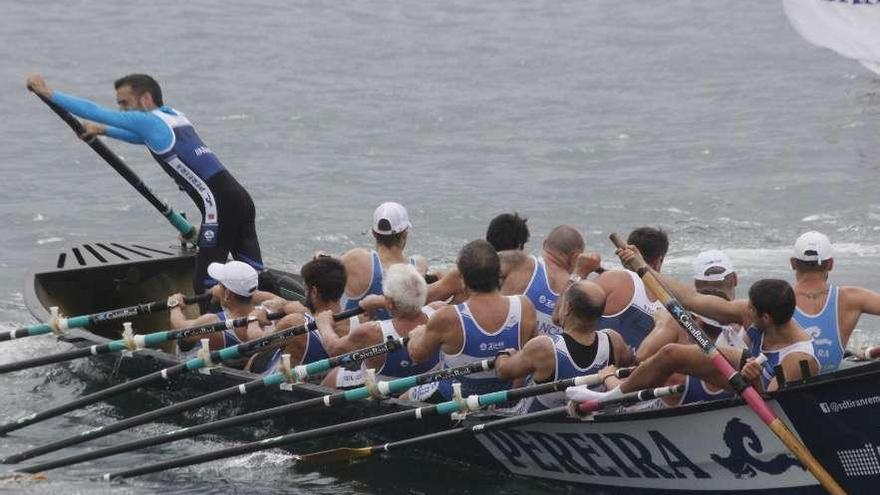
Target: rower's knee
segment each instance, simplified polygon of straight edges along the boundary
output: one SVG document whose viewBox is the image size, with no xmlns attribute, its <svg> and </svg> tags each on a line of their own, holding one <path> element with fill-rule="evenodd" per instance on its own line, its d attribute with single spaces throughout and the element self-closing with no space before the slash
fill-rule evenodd
<svg viewBox="0 0 880 495">
<path fill-rule="evenodd" d="M 672 370 L 676 369 L 677 365 L 686 358 L 687 351 L 687 347 L 680 344 L 673 343 L 669 343 L 660 348 L 659 350 L 651 359 L 657 361 L 663 369 Z"/>
</svg>

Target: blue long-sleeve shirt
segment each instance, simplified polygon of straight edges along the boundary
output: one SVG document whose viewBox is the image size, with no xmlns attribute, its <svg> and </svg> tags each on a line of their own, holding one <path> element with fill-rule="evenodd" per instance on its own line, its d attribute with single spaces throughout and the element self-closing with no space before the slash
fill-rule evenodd
<svg viewBox="0 0 880 495">
<path fill-rule="evenodd" d="M 91 101 L 63 93 L 59 91 L 53 91 L 51 100 L 69 112 L 79 117 L 106 125 L 106 136 L 135 144 L 145 144 L 154 150 L 165 150 L 174 142 L 174 134 L 171 128 L 158 117 L 150 112 L 135 110 L 123 111 L 113 110 L 99 105 Z"/>
</svg>

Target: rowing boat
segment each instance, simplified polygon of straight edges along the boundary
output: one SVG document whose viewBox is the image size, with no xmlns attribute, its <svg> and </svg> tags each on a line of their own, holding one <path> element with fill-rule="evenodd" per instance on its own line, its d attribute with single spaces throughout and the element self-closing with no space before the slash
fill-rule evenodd
<svg viewBox="0 0 880 495">
<path fill-rule="evenodd" d="M 563 418 L 479 434 L 468 440 L 430 446 L 431 453 L 520 475 L 600 489 L 604 492 L 635 493 L 641 491 L 698 492 L 822 493 L 815 480 L 739 399 L 668 409 L 598 414 L 584 420 Z M 189 288 L 194 252 L 175 248 L 117 243 L 90 243 L 68 248 L 32 272 L 25 291 L 26 306 L 38 320 L 48 321 L 52 305 L 69 315 L 91 313 L 159 298 Z M 880 362 L 851 367 L 789 386 L 771 396 L 770 405 L 850 493 L 869 493 L 880 478 L 880 431 L 875 414 L 880 406 Z M 276 428 L 301 428 L 414 408 L 425 404 L 389 399 L 356 403 L 337 409 L 285 419 Z M 118 356 L 95 356 L 95 364 L 108 373 L 136 377 L 183 361 L 176 353 L 149 349 Z M 192 373 L 174 380 L 167 389 L 177 395 L 216 390 L 252 380 L 256 375 L 220 366 L 205 373 Z M 236 409 L 258 409 L 330 394 L 331 389 L 309 384 L 294 384 L 231 404 Z M 369 433 L 382 441 L 447 429 L 453 424 L 448 419 L 439 418 L 426 422 L 399 424 Z M 76 346 L 92 346 L 119 337 L 122 324 L 103 324 L 92 329 L 71 329 L 59 338 Z M 168 327 L 167 312 L 134 317 L 134 329 L 141 334 Z M 300 292 L 299 276 L 274 270 L 282 295 L 291 298 Z M 498 413 L 482 413 L 469 416 L 464 423 L 471 425 L 497 419 Z"/>
<path fill-rule="evenodd" d="M 36 319 L 42 322 L 50 321 L 53 306 L 63 315 L 86 314 L 135 305 L 150 300 L 162 299 L 174 293 L 190 291 L 195 251 L 181 247 L 109 242 L 93 242 L 69 247 L 43 260 L 27 277 L 24 295 L 27 308 Z M 177 353 L 174 345 L 156 349 L 145 349 L 121 354 L 108 354 L 92 357 L 93 367 L 83 371 L 78 368 L 72 370 L 94 387 L 100 388 L 186 362 L 188 356 Z M 166 403 L 242 384 L 259 377 L 254 374 L 231 367 L 219 366 L 174 378 L 158 391 L 158 400 Z M 283 385 L 255 396 L 232 401 L 210 411 L 213 417 L 253 411 L 326 395 L 334 390 L 307 383 Z M 411 408 L 414 403 L 389 399 L 378 402 L 369 401 L 293 418 L 281 418 L 273 422 L 277 429 L 300 428 Z M 78 347 L 101 345 L 119 338 L 123 330 L 122 321 L 100 323 L 87 329 L 71 328 L 57 338 Z M 270 268 L 279 295 L 294 300 L 302 298 L 301 276 Z M 144 334 L 170 327 L 168 311 L 130 317 L 135 333 Z M 148 410 L 156 405 L 118 401 L 129 408 Z M 194 317 L 195 307 L 187 307 L 188 316 Z M 423 431 L 421 426 L 410 432 L 417 434 Z M 394 428 L 397 434 L 407 430 Z M 205 414 L 198 416 L 204 422 Z"/>
</svg>

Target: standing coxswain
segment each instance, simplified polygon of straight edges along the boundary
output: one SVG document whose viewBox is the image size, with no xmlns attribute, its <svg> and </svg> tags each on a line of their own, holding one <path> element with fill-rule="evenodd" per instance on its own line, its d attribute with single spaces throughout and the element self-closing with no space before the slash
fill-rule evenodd
<svg viewBox="0 0 880 495">
<path fill-rule="evenodd" d="M 131 74 L 114 81 L 119 111 L 100 106 L 90 101 L 50 89 L 40 75 L 31 75 L 27 80 L 28 87 L 74 115 L 103 125 L 85 124 L 87 132 L 81 137 L 86 140 L 102 135 L 132 143 L 146 145 L 150 153 L 162 168 L 195 203 L 202 215 L 202 222 L 198 233 L 196 263 L 193 284 L 194 293 L 202 293 L 217 282 L 208 275 L 207 267 L 213 262 L 225 262 L 230 254 L 237 260 L 247 263 L 259 272 L 265 272 L 255 227 L 255 207 L 250 196 L 197 134 L 192 123 L 180 112 L 164 104 L 160 86 L 152 77 L 142 74 Z"/>
</svg>

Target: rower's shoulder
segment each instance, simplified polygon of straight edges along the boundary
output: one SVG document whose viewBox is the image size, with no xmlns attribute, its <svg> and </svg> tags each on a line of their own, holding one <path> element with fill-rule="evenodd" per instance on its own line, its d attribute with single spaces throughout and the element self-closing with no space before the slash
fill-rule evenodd
<svg viewBox="0 0 880 495">
<path fill-rule="evenodd" d="M 344 263 L 355 262 L 364 260 L 371 259 L 372 255 L 371 251 L 368 249 L 360 247 L 351 249 L 345 252 L 340 256 L 340 260 Z"/>
<path fill-rule="evenodd" d="M 627 270 L 615 269 L 607 270 L 598 275 L 594 280 L 594 282 L 606 289 L 620 287 L 621 285 L 631 287 L 632 285 L 632 278 Z"/>
<path fill-rule="evenodd" d="M 458 313 L 454 305 L 444 305 L 436 310 L 430 317 L 427 324 L 429 328 L 444 329 L 449 328 L 452 323 L 458 324 Z"/>
<path fill-rule="evenodd" d="M 502 264 L 505 265 L 510 269 L 517 268 L 523 266 L 533 265 L 534 261 L 532 256 L 521 250 L 505 250 L 497 253 Z"/>
</svg>

